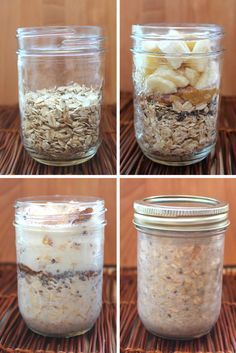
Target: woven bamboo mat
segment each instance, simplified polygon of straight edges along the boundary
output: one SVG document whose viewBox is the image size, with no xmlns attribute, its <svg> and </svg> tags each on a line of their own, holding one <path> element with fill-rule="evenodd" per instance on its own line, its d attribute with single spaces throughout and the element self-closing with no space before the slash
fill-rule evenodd
<svg viewBox="0 0 236 353">
<path fill-rule="evenodd" d="M 163 339 L 157 337 L 147 332 L 138 317 L 136 306 L 136 280 L 137 274 L 135 269 L 127 269 L 121 270 L 121 303 L 120 326 L 121 334 L 120 338 L 121 352 L 124 353 L 198 353 L 236 353 L 236 267 L 225 269 L 223 283 L 223 297 L 222 308 L 219 320 L 211 332 L 205 337 L 189 341 L 179 341 Z"/>
<path fill-rule="evenodd" d="M 19 131 L 19 125 L 20 121 L 18 107 L 2 107 L 0 109 L 0 174 L 26 175 L 30 175 L 34 174 L 39 175 L 52 175 L 57 174 L 61 175 L 65 174 L 80 175 L 111 175 L 116 174 L 116 136 L 115 107 L 111 106 L 104 107 L 102 122 L 102 131 L 103 141 L 96 155 L 92 159 L 85 163 L 77 166 L 67 167 L 56 167 L 46 166 L 35 161 L 31 158 L 25 150 L 21 142 Z"/>
<path fill-rule="evenodd" d="M 16 266 L 12 264 L 0 264 L 0 352 L 3 353 L 62 353 L 66 352 L 75 353 L 116 353 L 116 344 L 115 340 L 116 334 L 116 324 L 115 289 L 116 277 L 115 270 L 111 268 L 105 268 L 104 274 L 103 308 L 101 314 L 92 330 L 86 334 L 68 339 L 56 338 L 49 338 L 43 337 L 32 332 L 27 328 L 18 310 L 16 288 Z"/>
<path fill-rule="evenodd" d="M 120 155 L 121 163 L 120 170 L 121 174 L 132 175 L 202 175 L 220 175 L 227 175 L 236 174 L 236 97 L 223 97 L 221 101 L 219 135 L 215 149 L 206 159 L 201 162 L 194 165 L 183 167 L 170 167 L 158 164 L 153 162 L 144 156 L 135 139 L 133 123 L 133 102 L 131 94 L 122 93 L 121 96 L 121 137 L 120 135 L 121 145 Z"/>
</svg>

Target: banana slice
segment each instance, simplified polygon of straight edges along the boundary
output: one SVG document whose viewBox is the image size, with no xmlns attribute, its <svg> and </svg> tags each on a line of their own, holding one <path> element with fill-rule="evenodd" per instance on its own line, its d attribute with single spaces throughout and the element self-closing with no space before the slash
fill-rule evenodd
<svg viewBox="0 0 236 353">
<path fill-rule="evenodd" d="M 166 94 L 174 93 L 177 92 L 177 88 L 175 84 L 171 81 L 163 78 L 155 74 L 152 74 L 147 78 L 145 82 L 146 90 L 153 93 Z"/>
<path fill-rule="evenodd" d="M 148 52 L 153 53 L 153 56 L 151 53 L 150 55 L 146 54 L 139 55 L 135 55 L 134 60 L 135 65 L 137 68 L 142 70 L 144 74 L 144 76 L 147 76 L 151 74 L 156 70 L 158 66 L 166 62 L 165 58 L 161 57 L 158 57 L 156 54 L 160 53 L 160 50 L 157 45 L 157 42 L 153 41 L 148 41 L 143 44 L 143 46 L 144 50 Z"/>
<path fill-rule="evenodd" d="M 201 75 L 194 87 L 197 89 L 203 89 L 208 88 L 214 86 L 218 84 L 219 76 L 219 66 L 217 62 L 212 61 L 206 68 L 204 72 Z"/>
<path fill-rule="evenodd" d="M 186 67 L 183 72 L 185 76 L 189 81 L 192 86 L 194 86 L 196 84 L 200 77 L 200 75 L 196 70 Z"/>
<path fill-rule="evenodd" d="M 143 43 L 143 49 L 148 52 L 154 52 L 152 53 L 159 52 L 160 52 L 160 50 L 158 46 L 157 41 L 146 41 L 144 42 Z"/>
<path fill-rule="evenodd" d="M 189 83 L 189 81 L 185 76 L 166 65 L 162 65 L 155 71 L 155 75 L 159 76 L 174 83 L 176 86 L 177 87 L 186 87 Z"/>
<path fill-rule="evenodd" d="M 190 52 L 190 50 L 188 46 L 185 41 L 177 40 L 175 40 L 171 41 L 171 39 L 168 41 L 159 41 L 158 45 L 160 50 L 165 54 L 167 54 L 166 60 L 167 58 L 167 60 L 174 69 L 178 69 L 182 64 L 184 62 L 184 58 L 181 58 L 181 54 L 191 53 Z M 170 30 L 168 34 L 169 37 L 177 38 L 181 37 L 178 31 L 174 30 Z M 180 55 L 180 57 L 176 57 L 172 58 L 173 57 L 168 57 L 168 54 Z"/>
<path fill-rule="evenodd" d="M 210 40 L 206 39 L 205 40 L 201 40 L 197 41 L 192 50 L 192 53 L 196 54 L 200 54 L 198 57 L 187 60 L 187 65 L 196 70 L 199 72 L 203 72 L 205 69 L 208 63 L 208 58 L 206 57 L 201 57 L 200 55 L 209 53 L 210 49 Z"/>
</svg>

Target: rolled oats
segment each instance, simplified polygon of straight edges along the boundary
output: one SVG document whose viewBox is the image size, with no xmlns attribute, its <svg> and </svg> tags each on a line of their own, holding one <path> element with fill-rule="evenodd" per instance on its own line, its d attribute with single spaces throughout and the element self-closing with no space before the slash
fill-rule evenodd
<svg viewBox="0 0 236 353">
<path fill-rule="evenodd" d="M 35 158 L 55 161 L 76 159 L 83 158 L 90 154 L 94 149 L 94 153 L 99 145 L 99 129 L 101 113 L 101 91 L 74 83 L 70 85 L 65 86 L 26 92 L 21 104 L 22 108 L 22 132 L 25 146 Z"/>
<path fill-rule="evenodd" d="M 167 160 L 169 159 L 178 161 L 185 160 L 200 152 L 204 149 L 214 144 L 216 140 L 217 126 L 217 117 L 218 97 L 217 93 L 213 96 L 210 102 L 199 104 L 195 106 L 189 101 L 183 102 L 180 100 L 171 100 L 164 102 L 162 97 L 154 95 L 149 95 L 143 94 L 135 98 L 136 116 L 135 128 L 138 142 L 146 153 L 156 157 L 163 156 Z"/>
</svg>

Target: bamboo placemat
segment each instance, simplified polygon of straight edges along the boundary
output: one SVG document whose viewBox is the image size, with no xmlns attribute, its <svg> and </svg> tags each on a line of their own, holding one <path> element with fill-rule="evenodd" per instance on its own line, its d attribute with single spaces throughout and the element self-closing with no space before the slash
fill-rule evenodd
<svg viewBox="0 0 236 353">
<path fill-rule="evenodd" d="M 114 268 L 106 268 L 104 272 L 104 277 L 103 306 L 101 314 L 94 327 L 90 332 L 83 335 L 67 339 L 59 338 L 49 338 L 43 337 L 32 332 L 27 328 L 19 312 L 17 303 L 16 282 L 16 266 L 13 264 L 0 264 L 0 352 L 3 353 L 90 353 L 116 353 L 116 315 L 115 296 L 116 276 Z"/>
<path fill-rule="evenodd" d="M 116 130 L 115 107 L 111 106 L 104 107 L 102 122 L 102 131 L 103 141 L 96 155 L 89 161 L 80 165 L 69 167 L 53 167 L 44 165 L 37 162 L 32 159 L 25 150 L 21 142 L 21 139 L 19 131 L 19 125 L 20 121 L 18 107 L 6 107 L 0 106 L 0 174 L 3 175 L 9 174 L 18 175 L 55 175 L 53 174 L 66 175 L 111 175 L 116 174 Z"/>
<path fill-rule="evenodd" d="M 122 93 L 121 96 L 121 136 L 120 134 L 121 145 L 120 156 L 121 164 L 120 168 L 121 174 L 130 175 L 183 175 L 210 175 L 227 175 L 236 174 L 236 97 L 223 97 L 221 101 L 219 131 L 219 135 L 215 150 L 204 160 L 194 165 L 183 167 L 169 167 L 153 162 L 144 156 L 135 139 L 133 121 L 133 102 L 131 94 Z"/>
<path fill-rule="evenodd" d="M 138 317 L 136 306 L 136 297 L 137 287 L 136 280 L 137 274 L 135 269 L 125 269 L 121 270 L 121 301 L 120 328 L 121 332 L 120 343 L 122 353 L 206 353 L 236 353 L 236 267 L 233 268 L 225 268 L 223 282 L 223 287 L 222 308 L 219 320 L 211 332 L 207 335 L 201 338 L 189 341 L 178 341 L 159 338 L 147 332 Z"/>
</svg>

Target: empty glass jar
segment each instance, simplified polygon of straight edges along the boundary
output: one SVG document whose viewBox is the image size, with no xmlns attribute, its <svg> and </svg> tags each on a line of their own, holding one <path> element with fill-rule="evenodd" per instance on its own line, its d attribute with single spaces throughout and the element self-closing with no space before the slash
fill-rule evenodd
<svg viewBox="0 0 236 353">
<path fill-rule="evenodd" d="M 18 54 L 19 100 L 20 105 L 22 138 L 24 146 L 28 152 L 35 160 L 48 165 L 64 166 L 82 163 L 93 157 L 96 153 L 101 142 L 100 133 L 100 127 L 104 73 L 104 40 L 101 28 L 97 27 L 87 27 L 72 26 L 68 27 L 55 27 L 23 28 L 17 29 L 17 35 L 19 47 Z"/>
<path fill-rule="evenodd" d="M 220 314 L 222 286 L 222 277 L 224 250 L 224 242 L 225 232 L 229 223 L 228 218 L 228 205 L 217 200 L 204 197 L 186 196 L 157 196 L 143 199 L 134 203 L 134 223 L 138 232 L 138 311 L 140 318 L 147 330 L 159 336 L 177 339 L 189 339 L 199 337 L 209 332 L 216 322 Z"/>
<path fill-rule="evenodd" d="M 69 337 L 81 334 L 92 328 L 100 313 L 102 305 L 102 290 L 103 268 L 105 209 L 103 200 L 91 197 L 57 197 L 22 199 L 17 201 L 15 215 L 16 239 L 18 274 L 18 300 L 20 312 L 26 323 L 31 330 L 44 336 Z"/>
<path fill-rule="evenodd" d="M 134 113 L 136 138 L 144 154 L 153 161 L 164 164 L 181 166 L 195 163 L 203 159 L 211 152 L 215 145 L 217 136 L 217 122 L 219 106 L 219 93 L 222 52 L 222 45 L 223 29 L 215 25 L 195 25 L 188 24 L 180 25 L 168 24 L 155 25 L 134 25 L 132 33 L 133 43 L 133 50 Z"/>
</svg>

